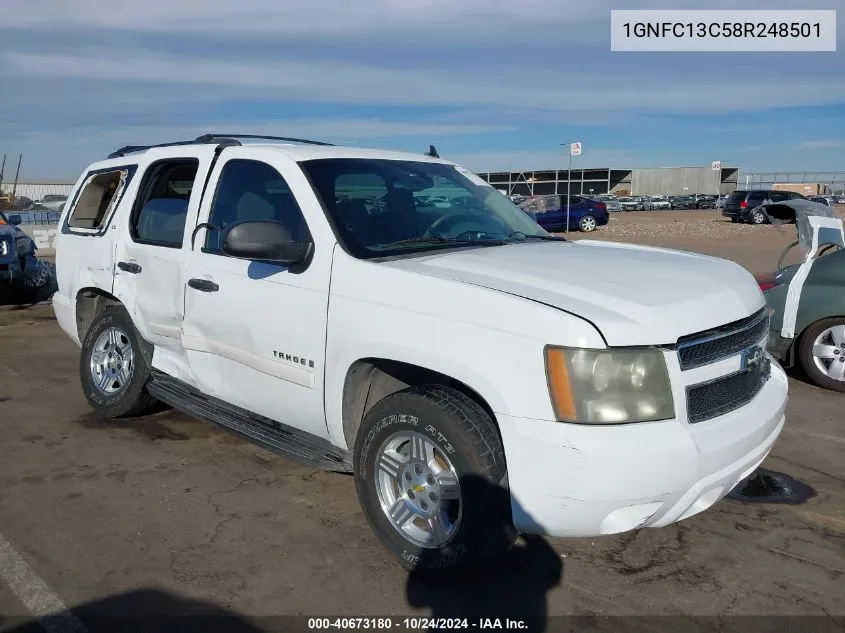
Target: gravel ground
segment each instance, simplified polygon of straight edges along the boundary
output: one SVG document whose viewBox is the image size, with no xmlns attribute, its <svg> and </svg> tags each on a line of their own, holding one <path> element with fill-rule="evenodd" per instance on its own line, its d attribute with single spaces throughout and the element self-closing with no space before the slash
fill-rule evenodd
<svg viewBox="0 0 845 633">
<path fill-rule="evenodd" d="M 609 224 L 598 229 L 594 234 L 596 239 L 615 238 L 625 239 L 658 237 L 669 239 L 688 239 L 760 237 L 764 235 L 783 235 L 794 240 L 794 228 L 787 226 L 733 224 L 728 220 L 722 218 L 720 210 L 706 210 L 704 211 L 680 211 L 613 213 Z M 845 218 L 845 205 L 838 205 L 837 210 Z"/>
</svg>

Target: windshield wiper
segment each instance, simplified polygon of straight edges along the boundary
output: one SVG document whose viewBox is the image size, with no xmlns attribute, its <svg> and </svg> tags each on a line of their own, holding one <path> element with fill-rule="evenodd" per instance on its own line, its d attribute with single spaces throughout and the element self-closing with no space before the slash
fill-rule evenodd
<svg viewBox="0 0 845 633">
<path fill-rule="evenodd" d="M 510 242 L 506 239 L 501 238 L 487 239 L 480 238 L 478 239 L 466 239 L 448 238 L 441 236 L 421 236 L 419 237 L 409 238 L 389 243 L 378 245 L 379 248 L 391 248 L 395 246 L 419 244 L 457 244 L 464 245 L 468 244 L 477 245 L 502 245 Z"/>
<path fill-rule="evenodd" d="M 510 239 L 517 240 L 519 241 L 533 239 L 533 240 L 554 241 L 568 241 L 564 238 L 551 235 L 528 235 L 520 231 L 512 232 L 508 237 Z"/>
<path fill-rule="evenodd" d="M 422 243 L 450 243 L 456 241 L 442 236 L 433 236 L 422 236 L 404 239 L 397 241 L 379 245 L 386 247 L 398 245 Z"/>
</svg>

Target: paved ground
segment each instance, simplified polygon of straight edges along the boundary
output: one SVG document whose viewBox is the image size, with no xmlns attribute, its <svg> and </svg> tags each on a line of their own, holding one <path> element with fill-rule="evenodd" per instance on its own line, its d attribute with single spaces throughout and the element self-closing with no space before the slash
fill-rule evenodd
<svg viewBox="0 0 845 633">
<path fill-rule="evenodd" d="M 503 617 L 519 611 L 532 613 L 622 615 L 845 614 L 845 419 L 842 415 L 843 398 L 792 379 L 788 426 L 766 465 L 815 487 L 818 496 L 799 506 L 749 505 L 725 500 L 709 511 L 673 527 L 596 540 L 541 540 L 517 549 L 501 567 L 453 586 L 432 586 L 409 576 L 391 561 L 371 534 L 358 507 L 351 478 L 300 468 L 173 411 L 131 422 L 103 422 L 90 413 L 77 384 L 77 351 L 58 329 L 49 306 L 0 310 L 0 630 L 11 630 L 15 617 L 46 610 L 57 600 L 80 613 L 84 604 L 113 597 L 112 610 L 172 611 L 174 597 L 193 598 L 250 616 L 273 615 L 452 614 L 471 607 Z M 643 241 L 729 256 L 754 269 L 769 269 L 786 239 L 771 227 L 761 227 L 759 237 L 690 243 L 653 238 Z M 645 213 L 622 215 L 617 222 L 655 222 Z M 662 216 L 662 220 L 693 219 L 694 211 Z"/>
</svg>

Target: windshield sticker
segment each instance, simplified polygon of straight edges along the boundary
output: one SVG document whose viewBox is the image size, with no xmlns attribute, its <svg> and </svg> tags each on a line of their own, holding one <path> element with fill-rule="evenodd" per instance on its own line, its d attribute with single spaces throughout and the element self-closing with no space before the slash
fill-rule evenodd
<svg viewBox="0 0 845 633">
<path fill-rule="evenodd" d="M 475 174 L 469 170 L 463 167 L 459 166 L 455 166 L 456 170 L 468 179 L 474 184 L 478 186 L 487 187 L 491 187 L 491 185 Z"/>
</svg>

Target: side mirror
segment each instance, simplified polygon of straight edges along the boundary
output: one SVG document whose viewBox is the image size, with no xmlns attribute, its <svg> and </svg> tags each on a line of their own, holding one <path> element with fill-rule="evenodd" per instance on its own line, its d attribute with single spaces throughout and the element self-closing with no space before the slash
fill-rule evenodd
<svg viewBox="0 0 845 633">
<path fill-rule="evenodd" d="M 8 215 L 8 220 L 10 225 L 18 225 L 22 224 L 22 217 L 18 214 Z"/>
<path fill-rule="evenodd" d="M 290 230 L 285 224 L 275 221 L 246 221 L 231 225 L 224 231 L 222 249 L 229 256 L 244 259 L 277 263 L 288 266 L 292 266 L 303 262 L 309 258 L 313 250 L 313 241 L 293 241 Z"/>
</svg>

